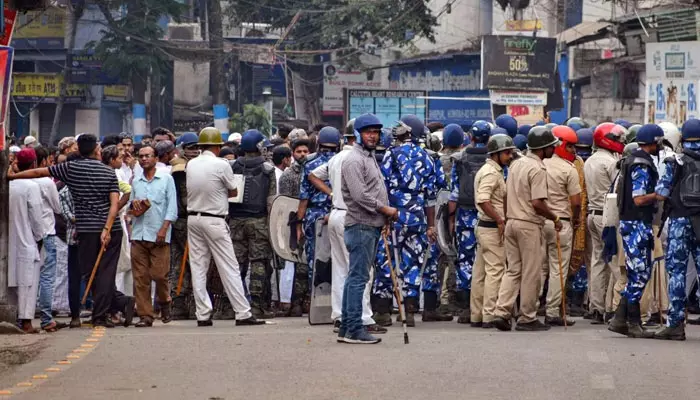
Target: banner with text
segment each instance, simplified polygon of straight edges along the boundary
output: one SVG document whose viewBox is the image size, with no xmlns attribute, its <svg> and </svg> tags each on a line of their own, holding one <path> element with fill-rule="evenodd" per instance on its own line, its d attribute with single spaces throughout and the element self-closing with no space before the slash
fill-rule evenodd
<svg viewBox="0 0 700 400">
<path fill-rule="evenodd" d="M 10 86 L 10 79 L 12 75 L 13 55 L 14 50 L 12 47 L 2 46 L 0 48 L 0 72 L 2 75 L 0 92 L 1 96 L 0 103 L 0 151 L 5 150 L 5 137 L 9 129 L 9 123 L 7 120 L 9 102 Z"/>
<path fill-rule="evenodd" d="M 423 98 L 417 98 L 426 96 L 426 91 L 380 90 L 346 90 L 345 97 L 345 114 L 348 120 L 356 118 L 365 113 L 372 113 L 376 115 L 385 127 L 393 127 L 404 115 L 411 114 L 417 115 L 421 120 L 425 121 L 427 110 L 427 101 Z"/>
<path fill-rule="evenodd" d="M 555 82 L 556 38 L 551 38 L 520 36 L 503 36 L 487 35 L 482 37 L 482 51 L 481 55 L 482 65 L 482 80 L 481 85 L 482 89 L 494 89 L 554 92 Z"/>
<path fill-rule="evenodd" d="M 547 105 L 547 92 L 525 92 L 513 91 L 491 90 L 490 93 L 490 99 L 492 104 L 507 105 L 528 105 L 543 106 Z"/>
<path fill-rule="evenodd" d="M 18 15 L 16 23 L 17 28 L 12 41 L 12 46 L 18 49 L 64 49 L 65 45 L 66 21 L 66 11 L 56 7 L 51 7 L 45 10 L 30 11 L 26 13 Z"/>
<path fill-rule="evenodd" d="M 328 62 L 324 66 L 323 107 L 322 111 L 324 116 L 343 115 L 343 89 L 377 89 L 381 88 L 381 74 L 373 72 L 349 71 L 343 70 L 340 66 Z"/>
<path fill-rule="evenodd" d="M 20 73 L 15 73 L 12 77 L 12 95 L 15 101 L 20 102 L 34 102 L 55 103 L 60 96 L 61 92 L 62 75 L 56 74 Z M 86 86 L 82 85 L 68 84 L 66 88 L 67 94 L 65 101 L 68 103 L 79 103 L 86 97 Z"/>
</svg>

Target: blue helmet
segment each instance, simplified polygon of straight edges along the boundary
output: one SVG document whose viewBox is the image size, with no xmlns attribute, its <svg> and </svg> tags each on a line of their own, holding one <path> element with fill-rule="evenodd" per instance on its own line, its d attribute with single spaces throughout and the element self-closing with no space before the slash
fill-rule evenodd
<svg viewBox="0 0 700 400">
<path fill-rule="evenodd" d="M 518 149 L 522 151 L 526 149 L 527 147 L 527 136 L 526 136 L 522 134 L 517 134 L 513 139 L 514 144 Z"/>
<path fill-rule="evenodd" d="M 518 132 L 518 127 L 517 120 L 513 116 L 506 114 L 502 114 L 496 118 L 495 122 L 498 127 L 505 129 L 507 134 L 513 138 Z"/>
<path fill-rule="evenodd" d="M 529 132 L 532 127 L 532 125 L 527 124 L 525 125 L 521 125 L 518 129 L 518 130 L 517 134 L 522 135 L 526 137 L 529 133 Z"/>
<path fill-rule="evenodd" d="M 583 128 L 576 131 L 577 138 L 578 140 L 575 146 L 580 147 L 593 147 L 593 130 L 589 128 Z"/>
<path fill-rule="evenodd" d="M 659 126 L 655 124 L 645 124 L 638 130 L 636 139 L 637 143 L 642 144 L 652 144 L 657 143 L 659 139 L 663 139 L 664 135 L 663 129 Z"/>
<path fill-rule="evenodd" d="M 326 126 L 319 131 L 318 138 L 318 142 L 319 146 L 324 146 L 335 147 L 339 146 L 341 135 L 339 130 L 335 128 L 330 126 Z"/>
<path fill-rule="evenodd" d="M 464 132 L 460 125 L 454 124 L 448 124 L 443 130 L 443 145 L 449 147 L 459 147 L 463 144 L 464 138 Z"/>
<path fill-rule="evenodd" d="M 488 122 L 481 120 L 475 122 L 472 126 L 471 132 L 473 140 L 477 142 L 486 142 L 490 136 L 491 132 L 491 126 Z"/>
<path fill-rule="evenodd" d="M 425 137 L 426 128 L 422 120 L 415 115 L 411 114 L 402 117 L 400 121 L 402 124 L 410 128 L 410 133 L 413 141 L 416 142 L 421 139 Z M 395 134 L 401 131 L 400 130 L 395 130 Z"/>
<path fill-rule="evenodd" d="M 683 124 L 681 129 L 682 135 L 682 141 L 696 141 L 700 140 L 700 120 L 693 118 L 688 120 Z"/>
<path fill-rule="evenodd" d="M 490 136 L 493 136 L 497 134 L 505 134 L 509 136 L 511 136 L 510 135 L 506 129 L 501 127 L 496 127 L 491 130 Z"/>
<path fill-rule="evenodd" d="M 197 144 L 198 140 L 198 137 L 196 133 L 192 132 L 188 132 L 184 134 L 177 140 L 177 144 L 182 146 L 186 146 L 194 144 Z"/>
<path fill-rule="evenodd" d="M 377 144 L 376 149 L 381 151 L 383 150 L 387 150 L 390 146 L 391 148 L 393 138 L 392 135 L 392 130 L 389 128 L 383 128 L 381 131 L 380 142 Z"/>
<path fill-rule="evenodd" d="M 631 123 L 623 119 L 618 119 L 613 122 L 613 123 L 617 125 L 620 125 L 626 128 L 627 130 L 628 128 L 633 125 Z"/>
<path fill-rule="evenodd" d="M 373 114 L 368 113 L 360 116 L 355 119 L 354 124 L 354 129 L 359 132 L 366 128 L 371 127 L 377 127 L 381 128 L 383 125 L 379 119 Z"/>
<path fill-rule="evenodd" d="M 535 125 L 536 126 L 544 126 L 546 123 L 543 121 L 542 120 L 538 121 Z"/>
<path fill-rule="evenodd" d="M 259 131 L 255 129 L 250 129 L 243 133 L 240 145 L 240 149 L 245 152 L 256 152 L 260 151 L 258 145 L 265 140 L 264 135 Z"/>
</svg>

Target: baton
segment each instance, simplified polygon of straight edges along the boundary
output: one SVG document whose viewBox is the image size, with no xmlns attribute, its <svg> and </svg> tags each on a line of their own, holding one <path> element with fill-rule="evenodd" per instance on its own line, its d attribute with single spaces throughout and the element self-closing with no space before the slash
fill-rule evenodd
<svg viewBox="0 0 700 400">
<path fill-rule="evenodd" d="M 189 255 L 189 246 L 188 241 L 186 241 L 183 256 L 182 258 L 180 271 L 177 288 L 176 289 L 176 296 L 180 295 L 183 284 L 185 272 L 186 263 Z"/>
</svg>

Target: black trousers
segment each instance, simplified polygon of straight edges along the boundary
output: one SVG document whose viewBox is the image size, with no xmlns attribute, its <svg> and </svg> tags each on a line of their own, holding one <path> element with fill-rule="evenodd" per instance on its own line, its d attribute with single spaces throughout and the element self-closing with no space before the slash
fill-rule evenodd
<svg viewBox="0 0 700 400">
<path fill-rule="evenodd" d="M 81 283 L 82 275 L 79 262 L 79 249 L 77 245 L 68 245 L 68 279 L 69 283 L 68 288 L 68 294 L 70 310 L 72 318 L 77 318 L 80 316 L 81 302 L 80 291 L 81 293 Z"/>
<path fill-rule="evenodd" d="M 123 311 L 127 301 L 127 297 L 116 290 L 115 281 L 123 233 L 120 231 L 111 233 L 111 239 L 104 252 L 93 281 L 92 287 L 93 305 L 92 320 L 97 321 L 106 319 L 107 312 Z M 78 256 L 81 276 L 88 281 L 101 247 L 100 233 L 79 233 Z M 80 289 L 78 284 L 78 294 Z"/>
</svg>

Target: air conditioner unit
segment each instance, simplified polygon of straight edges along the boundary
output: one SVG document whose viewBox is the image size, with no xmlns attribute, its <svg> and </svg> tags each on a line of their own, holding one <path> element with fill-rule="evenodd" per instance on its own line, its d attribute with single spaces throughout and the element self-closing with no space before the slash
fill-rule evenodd
<svg viewBox="0 0 700 400">
<path fill-rule="evenodd" d="M 168 23 L 168 38 L 171 40 L 181 40 L 202 41 L 201 26 L 196 23 Z"/>
</svg>

